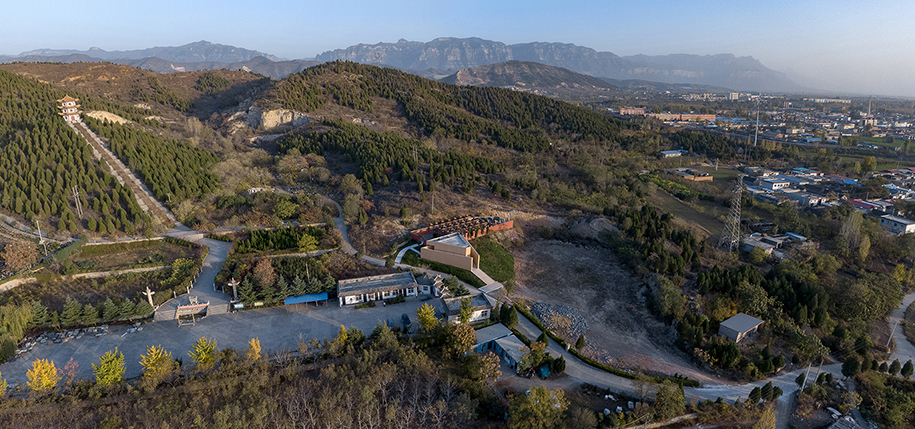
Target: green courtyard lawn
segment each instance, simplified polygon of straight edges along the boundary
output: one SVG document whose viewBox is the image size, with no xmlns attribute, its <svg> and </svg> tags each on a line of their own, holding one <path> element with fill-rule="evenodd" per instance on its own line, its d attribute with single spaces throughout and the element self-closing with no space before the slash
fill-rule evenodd
<svg viewBox="0 0 915 429">
<path fill-rule="evenodd" d="M 484 236 L 472 240 L 471 243 L 480 255 L 480 269 L 494 280 L 503 283 L 511 281 L 515 279 L 514 262 L 514 257 L 507 252 L 500 244 Z"/>
</svg>

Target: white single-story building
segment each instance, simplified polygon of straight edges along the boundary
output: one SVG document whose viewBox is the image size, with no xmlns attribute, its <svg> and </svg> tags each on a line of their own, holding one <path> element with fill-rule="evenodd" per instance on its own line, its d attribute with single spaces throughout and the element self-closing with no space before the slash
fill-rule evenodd
<svg viewBox="0 0 915 429">
<path fill-rule="evenodd" d="M 445 309 L 445 315 L 448 322 L 455 323 L 460 323 L 461 306 L 464 300 L 470 300 L 470 304 L 473 308 L 473 312 L 468 323 L 472 324 L 486 321 L 497 304 L 494 299 L 490 298 L 487 294 L 480 293 L 475 295 L 459 296 L 452 296 L 441 298 Z"/>
<path fill-rule="evenodd" d="M 357 304 L 386 299 L 395 298 L 399 295 L 414 296 L 419 295 L 419 287 L 411 272 L 398 273 L 342 280 L 338 281 L 338 298 L 340 306 Z"/>
<path fill-rule="evenodd" d="M 891 233 L 895 235 L 901 235 L 915 232 L 915 221 L 900 217 L 891 215 L 885 215 L 880 217 L 880 225 L 886 229 Z"/>
<path fill-rule="evenodd" d="M 476 353 L 483 353 L 495 349 L 495 341 L 513 335 L 512 331 L 501 323 L 476 330 L 476 342 L 470 351 Z"/>
<path fill-rule="evenodd" d="M 529 352 L 529 348 L 514 335 L 512 335 L 495 340 L 495 346 L 493 350 L 500 358 L 505 360 L 511 368 L 517 370 L 518 364 L 522 361 L 525 354 Z"/>
</svg>

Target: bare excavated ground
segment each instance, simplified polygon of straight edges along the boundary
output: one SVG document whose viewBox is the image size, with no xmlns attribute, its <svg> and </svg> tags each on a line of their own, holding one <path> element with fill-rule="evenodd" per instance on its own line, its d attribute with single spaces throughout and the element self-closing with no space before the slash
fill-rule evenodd
<svg viewBox="0 0 915 429">
<path fill-rule="evenodd" d="M 720 379 L 698 370 L 684 353 L 676 348 L 671 328 L 660 322 L 648 310 L 641 296 L 642 283 L 630 275 L 624 266 L 618 263 L 610 250 L 599 247 L 584 246 L 552 240 L 528 241 L 522 248 L 512 252 L 516 266 L 517 285 L 512 298 L 523 298 L 533 305 L 540 303 L 559 309 L 558 313 L 568 315 L 570 309 L 577 313 L 573 319 L 582 318 L 587 326 L 583 329 L 588 345 L 582 350 L 584 354 L 610 365 L 639 370 L 647 373 L 680 374 L 699 381 L 721 383 Z M 572 329 L 557 329 L 557 333 L 574 343 L 577 337 L 575 327 L 581 324 L 572 323 Z"/>
</svg>

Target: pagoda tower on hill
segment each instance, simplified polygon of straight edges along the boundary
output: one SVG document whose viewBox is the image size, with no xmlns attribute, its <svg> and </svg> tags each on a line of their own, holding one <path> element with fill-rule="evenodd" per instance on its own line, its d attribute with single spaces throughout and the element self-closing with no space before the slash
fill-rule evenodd
<svg viewBox="0 0 915 429">
<path fill-rule="evenodd" d="M 61 112 L 59 114 L 68 122 L 81 122 L 80 114 L 83 112 L 78 109 L 82 106 L 76 103 L 80 100 L 71 97 L 68 95 L 61 99 L 57 100 L 60 105 Z"/>
</svg>

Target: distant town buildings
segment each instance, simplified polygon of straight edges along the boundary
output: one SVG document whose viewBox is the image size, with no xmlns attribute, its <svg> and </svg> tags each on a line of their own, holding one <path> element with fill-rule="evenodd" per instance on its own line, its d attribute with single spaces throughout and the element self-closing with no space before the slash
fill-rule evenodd
<svg viewBox="0 0 915 429">
<path fill-rule="evenodd" d="M 886 229 L 886 230 L 895 235 L 901 235 L 915 232 L 915 221 L 892 215 L 885 215 L 880 217 L 880 225 Z"/>
</svg>

